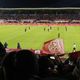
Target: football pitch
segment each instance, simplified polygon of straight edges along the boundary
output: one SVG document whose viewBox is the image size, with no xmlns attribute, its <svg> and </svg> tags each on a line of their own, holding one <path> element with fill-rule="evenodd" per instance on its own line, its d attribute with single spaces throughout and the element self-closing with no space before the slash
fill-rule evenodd
<svg viewBox="0 0 80 80">
<path fill-rule="evenodd" d="M 67 27 L 63 26 L 51 26 L 51 30 L 49 26 L 35 26 L 19 25 L 0 25 L 0 41 L 4 44 L 6 41 L 8 44 L 8 48 L 17 48 L 17 43 L 19 42 L 21 46 L 21 48 L 26 49 L 32 49 L 30 48 L 35 49 L 42 49 L 44 42 L 48 41 L 49 40 L 58 38 L 58 36 L 60 36 L 61 39 L 63 39 L 65 52 L 72 52 L 73 46 L 74 42 L 75 43 L 77 47 L 75 48 L 78 50 L 80 50 L 80 26 L 65 26 Z M 25 30 L 26 28 L 26 32 Z M 59 35 L 57 34 L 61 34 Z"/>
</svg>

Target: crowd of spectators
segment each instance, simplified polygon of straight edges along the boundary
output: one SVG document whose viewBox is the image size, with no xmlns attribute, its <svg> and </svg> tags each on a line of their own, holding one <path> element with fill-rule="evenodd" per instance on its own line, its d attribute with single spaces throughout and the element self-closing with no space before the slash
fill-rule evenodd
<svg viewBox="0 0 80 80">
<path fill-rule="evenodd" d="M 50 21 L 55 22 L 69 22 L 67 23 L 71 22 L 74 23 L 72 22 L 79 23 L 80 23 L 80 14 L 66 14 L 68 13 L 64 14 L 59 13 L 61 14 L 53 14 L 55 13 L 51 14 L 45 14 L 47 13 L 43 14 L 38 14 L 40 13 L 36 14 L 30 14 L 26 13 L 26 14 L 21 13 L 17 14 L 11 13 L 12 14 L 7 13 L 1 14 L 0 15 L 0 20 L 4 20 L 4 22 L 11 22 L 9 23 L 14 22 L 14 23 L 25 22 L 30 22 L 28 23 L 33 22 L 42 22 L 41 20 L 46 20 L 44 21 L 43 21 L 43 23 L 46 22 L 47 19 L 47 22 L 52 22 Z"/>
<path fill-rule="evenodd" d="M 15 14 L 11 13 L 13 14 L 0 14 L 0 19 L 14 19 L 18 20 L 23 19 L 38 19 L 42 20 L 40 19 L 47 20 L 45 19 L 49 20 L 48 19 L 52 20 L 59 19 L 71 19 L 69 20 L 73 19 L 80 20 L 80 15 L 78 14 L 53 14 L 55 13 L 51 14 L 45 14 L 47 13 L 43 14 L 26 14 L 28 13 L 24 14 L 19 13 L 21 14 Z"/>
<path fill-rule="evenodd" d="M 68 58 L 63 61 L 61 60 L 60 56 L 56 55 L 37 55 L 32 52 L 33 51 L 28 50 L 24 50 L 14 51 L 7 53 L 2 43 L 0 43 L 0 80 L 21 80 L 19 79 L 26 80 L 80 80 L 80 58 L 79 56 L 74 59 L 75 56 L 76 55 L 77 54 L 76 51 L 74 55 L 70 54 Z M 80 52 L 78 52 L 79 53 L 80 55 Z M 73 56 L 74 56 L 73 58 L 72 56 Z"/>
</svg>

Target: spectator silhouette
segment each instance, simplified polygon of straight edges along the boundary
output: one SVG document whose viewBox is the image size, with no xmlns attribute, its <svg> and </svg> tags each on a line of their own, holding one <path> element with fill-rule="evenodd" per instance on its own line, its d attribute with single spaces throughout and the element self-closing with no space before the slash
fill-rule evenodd
<svg viewBox="0 0 80 80">
<path fill-rule="evenodd" d="M 15 78 L 16 72 L 16 52 L 10 52 L 9 54 L 5 55 L 3 60 L 2 63 L 2 67 L 1 65 L 3 72 L 3 80 L 16 80 L 16 76 Z"/>
<path fill-rule="evenodd" d="M 36 58 L 37 57 L 33 54 L 34 53 L 28 50 L 22 50 L 18 52 L 16 56 L 16 64 L 17 64 L 16 68 L 17 72 L 16 70 L 17 76 L 17 80 L 21 79 L 26 80 L 30 78 L 35 75 L 37 75 L 38 70 L 38 66 Z"/>
<path fill-rule="evenodd" d="M 6 41 L 4 44 L 4 48 L 8 48 L 8 43 Z"/>
<path fill-rule="evenodd" d="M 0 41 L 0 55 L 2 55 L 6 53 L 6 51 L 2 43 Z"/>
<path fill-rule="evenodd" d="M 80 56 L 77 60 L 76 65 L 74 69 L 72 75 L 73 73 L 74 79 L 75 80 L 80 80 Z"/>
<path fill-rule="evenodd" d="M 21 46 L 19 42 L 17 44 L 17 49 L 21 49 Z"/>
<path fill-rule="evenodd" d="M 38 66 L 35 54 L 32 54 L 34 53 L 28 50 L 23 50 L 16 52 L 12 52 L 5 56 L 4 60 L 3 58 L 2 66 L 4 69 L 3 68 L 4 72 L 4 76 L 6 79 L 7 80 L 20 80 L 21 79 L 26 80 L 31 79 L 29 78 L 35 78 L 35 74 L 36 76 L 38 72 Z M 32 79 L 34 80 L 36 79 Z"/>
<path fill-rule="evenodd" d="M 49 61 L 47 56 L 42 56 L 40 57 L 38 63 L 39 61 L 39 74 L 42 78 L 43 77 L 49 76 L 50 72 L 49 74 L 49 68 L 51 68 L 51 67 L 50 63 L 51 65 L 50 61 Z"/>
</svg>

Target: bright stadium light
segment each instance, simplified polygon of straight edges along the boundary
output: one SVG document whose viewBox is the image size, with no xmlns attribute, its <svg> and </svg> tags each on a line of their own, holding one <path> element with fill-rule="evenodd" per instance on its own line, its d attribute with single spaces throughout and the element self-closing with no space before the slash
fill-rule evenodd
<svg viewBox="0 0 80 80">
<path fill-rule="evenodd" d="M 55 57 L 53 56 L 51 56 L 50 59 L 55 59 Z"/>
</svg>

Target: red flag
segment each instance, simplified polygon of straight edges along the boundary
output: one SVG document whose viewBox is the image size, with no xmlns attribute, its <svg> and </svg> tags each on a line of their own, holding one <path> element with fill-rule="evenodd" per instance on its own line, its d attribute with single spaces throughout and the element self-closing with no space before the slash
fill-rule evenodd
<svg viewBox="0 0 80 80">
<path fill-rule="evenodd" d="M 63 40 L 61 39 L 53 39 L 55 40 L 50 40 L 46 42 L 45 41 L 42 49 L 42 53 L 47 54 L 55 54 L 59 55 L 64 54 L 64 47 Z"/>
</svg>

